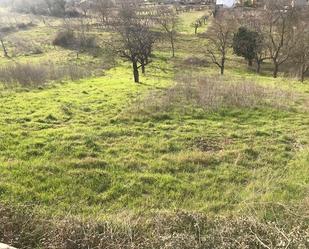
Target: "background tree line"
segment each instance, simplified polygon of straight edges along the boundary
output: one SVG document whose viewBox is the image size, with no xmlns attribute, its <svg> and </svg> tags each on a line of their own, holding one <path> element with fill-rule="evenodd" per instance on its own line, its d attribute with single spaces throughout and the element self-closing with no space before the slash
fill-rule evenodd
<svg viewBox="0 0 309 249">
<path fill-rule="evenodd" d="M 271 62 L 273 66 L 273 77 L 276 78 L 283 65 L 290 64 L 292 72 L 297 75 L 303 81 L 309 69 L 309 13 L 307 9 L 299 9 L 285 4 L 285 2 L 280 0 L 270 0 L 265 9 L 256 9 L 252 12 L 226 11 L 222 11 L 222 13 L 218 14 L 205 34 L 205 36 L 209 41 L 209 45 L 207 49 L 207 55 L 213 63 L 219 67 L 221 74 L 224 74 L 225 64 L 227 55 L 232 49 L 235 54 L 242 57 L 247 60 L 249 67 L 256 66 L 256 72 L 260 73 L 263 62 L 267 60 Z"/>
<path fill-rule="evenodd" d="M 67 32 L 61 32 L 53 43 L 54 45 L 71 46 L 79 52 L 89 48 L 98 48 L 94 37 L 87 37 L 86 33 L 94 26 L 99 29 L 113 33 L 109 39 L 104 41 L 104 46 L 124 60 L 132 62 L 132 70 L 135 82 L 139 82 L 139 71 L 146 72 L 147 65 L 151 63 L 156 43 L 166 40 L 170 45 L 172 58 L 176 53 L 177 28 L 179 22 L 177 5 L 156 5 L 146 6 L 142 0 L 91 0 L 87 1 L 73 0 L 14 0 L 11 4 L 16 10 L 20 7 L 22 11 L 27 11 L 44 15 L 58 16 L 63 18 Z M 228 57 L 231 52 L 242 57 L 247 61 L 250 68 L 255 67 L 255 72 L 260 73 L 263 68 L 264 62 L 271 62 L 273 78 L 278 77 L 278 73 L 287 65 L 291 65 L 290 71 L 303 81 L 309 70 L 309 44 L 309 30 L 308 26 L 309 12 L 305 9 L 299 9 L 286 4 L 285 0 L 269 0 L 264 9 L 254 9 L 249 11 L 241 9 L 224 10 L 218 11 L 213 19 L 206 15 L 196 21 L 192 27 L 196 34 L 198 28 L 202 27 L 202 24 L 209 21 L 209 25 L 201 37 L 206 38 L 208 42 L 205 55 L 210 62 L 214 64 L 220 69 L 220 73 L 224 74 Z M 7 57 L 7 53 L 3 41 L 4 34 L 0 34 L 2 48 Z M 74 32 L 78 32 L 78 40 L 74 36 Z"/>
</svg>

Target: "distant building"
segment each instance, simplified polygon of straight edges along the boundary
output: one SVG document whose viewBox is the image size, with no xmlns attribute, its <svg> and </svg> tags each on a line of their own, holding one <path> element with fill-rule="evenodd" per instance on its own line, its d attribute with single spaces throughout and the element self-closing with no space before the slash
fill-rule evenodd
<svg viewBox="0 0 309 249">
<path fill-rule="evenodd" d="M 217 0 L 216 3 L 219 6 L 226 7 L 224 8 L 229 8 L 239 6 L 243 6 L 246 1 L 244 0 Z M 252 4 L 256 4 L 254 3 L 258 0 L 252 0 Z"/>
<path fill-rule="evenodd" d="M 243 6 L 247 3 L 249 2 L 252 6 L 260 6 L 267 5 L 268 1 L 269 0 L 216 0 L 216 4 L 219 6 L 227 8 L 238 6 Z M 309 6 L 309 0 L 286 0 L 285 3 L 287 6 L 289 5 L 293 7 L 300 7 Z"/>
<path fill-rule="evenodd" d="M 217 6 L 223 8 L 229 8 L 235 6 L 235 5 L 237 2 L 237 0 L 217 0 L 216 3 Z"/>
<path fill-rule="evenodd" d="M 309 0 L 292 0 L 292 3 L 291 3 L 293 7 L 302 7 L 308 5 L 309 5 Z"/>
<path fill-rule="evenodd" d="M 159 2 L 166 4 L 174 4 L 176 3 L 186 5 L 195 5 L 202 4 L 200 5 L 205 4 L 214 4 L 216 0 L 160 0 Z"/>
<path fill-rule="evenodd" d="M 284 2 L 285 6 L 300 7 L 305 7 L 309 5 L 309 0 L 285 0 Z M 264 0 L 263 3 L 264 1 L 265 6 L 267 6 L 267 1 Z"/>
</svg>

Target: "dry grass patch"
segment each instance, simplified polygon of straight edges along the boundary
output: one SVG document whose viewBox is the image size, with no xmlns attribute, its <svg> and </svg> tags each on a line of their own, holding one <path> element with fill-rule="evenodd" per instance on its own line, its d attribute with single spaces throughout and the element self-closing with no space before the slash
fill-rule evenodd
<svg viewBox="0 0 309 249">
<path fill-rule="evenodd" d="M 124 218 L 118 217 L 111 219 L 80 219 L 69 217 L 43 219 L 29 211 L 28 207 L 21 207 L 17 208 L 0 205 L 0 240 L 23 249 L 33 248 L 84 249 L 90 248 L 97 249 L 155 248 L 166 249 L 214 249 L 237 248 L 289 248 L 293 249 L 308 248 L 309 229 L 308 214 L 306 207 L 306 200 L 303 204 L 288 207 L 278 204 L 267 205 L 263 207 L 270 218 L 259 218 L 254 215 L 242 215 L 238 217 L 209 217 L 198 213 L 178 211 L 171 213 L 155 213 L 148 217 L 142 217 L 138 215 L 128 215 Z"/>
<path fill-rule="evenodd" d="M 182 113 L 185 113 L 189 111 L 193 108 L 201 108 L 206 111 L 217 111 L 230 108 L 252 108 L 267 107 L 283 109 L 291 108 L 295 103 L 295 96 L 293 92 L 261 86 L 262 85 L 249 81 L 238 82 L 240 81 L 234 81 L 224 77 L 207 77 L 203 76 L 199 77 L 185 76 L 178 76 L 176 79 L 176 84 L 172 87 L 164 91 L 153 91 L 142 100 L 138 100 L 131 111 L 135 113 L 151 113 L 151 114 L 170 111 L 176 109 Z"/>
<path fill-rule="evenodd" d="M 22 63 L 17 63 L 4 66 L 0 68 L 0 82 L 4 84 L 7 87 L 12 87 L 18 85 L 25 87 L 34 87 L 41 86 L 45 84 L 50 81 L 55 81 L 64 79 L 68 79 L 74 81 L 86 77 L 90 76 L 90 71 L 77 65 L 73 64 L 61 66 L 58 66 L 52 63 L 42 63 L 38 64 Z"/>
</svg>

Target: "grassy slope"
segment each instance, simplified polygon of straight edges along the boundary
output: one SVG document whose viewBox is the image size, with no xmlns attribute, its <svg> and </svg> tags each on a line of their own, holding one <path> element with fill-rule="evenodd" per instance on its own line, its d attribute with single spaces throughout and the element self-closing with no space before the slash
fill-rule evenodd
<svg viewBox="0 0 309 249">
<path fill-rule="evenodd" d="M 147 95 L 150 90 L 159 90 L 173 83 L 174 72 L 171 61 L 166 61 L 169 55 L 161 54 L 150 67 L 146 77 L 142 78 L 143 84 L 139 85 L 132 83 L 130 68 L 125 64 L 111 70 L 104 77 L 71 82 L 40 90 L 33 90 L 26 92 L 3 92 L 0 101 L 0 196 L 2 200 L 15 203 L 32 203 L 40 210 L 54 213 L 71 212 L 75 214 L 110 213 L 118 213 L 123 211 L 170 210 L 179 209 L 219 212 L 236 211 L 249 204 L 257 202 L 283 202 L 298 201 L 307 194 L 309 179 L 308 126 L 309 120 L 308 113 L 298 110 L 275 110 L 267 108 L 223 110 L 217 113 L 207 113 L 197 108 L 184 115 L 176 111 L 172 111 L 147 115 L 133 115 L 129 110 L 136 98 Z M 281 79 L 274 80 L 268 76 L 258 77 L 241 69 L 227 68 L 227 77 L 233 79 L 249 79 L 273 86 L 293 89 L 308 101 L 308 86 L 293 82 L 293 86 Z M 183 32 L 176 64 L 193 52 L 192 48 L 199 48 L 198 38 Z M 185 31 L 189 32 L 193 13 L 183 15 Z M 200 70 L 209 74 L 218 73 L 216 68 L 209 68 Z M 302 99 L 298 105 L 303 105 Z"/>
<path fill-rule="evenodd" d="M 5 65 L 17 63 L 44 64 L 48 65 L 52 64 L 56 66 L 73 65 L 77 65 L 86 70 L 90 70 L 90 67 L 94 75 L 102 75 L 102 71 L 111 67 L 114 66 L 114 61 L 106 50 L 102 50 L 100 55 L 93 57 L 91 50 L 87 53 L 79 53 L 77 58 L 77 54 L 75 50 L 66 49 L 52 45 L 52 42 L 57 33 L 65 28 L 61 19 L 49 17 L 22 15 L 18 13 L 11 13 L 7 10 L 0 7 L 0 12 L 2 15 L 0 18 L 0 26 L 13 26 L 15 23 L 20 24 L 27 24 L 31 23 L 34 25 L 29 27 L 8 33 L 4 38 L 4 43 L 6 46 L 10 59 L 6 58 L 1 51 L 0 56 L 0 65 Z M 96 42 L 101 45 L 103 37 L 104 39 L 108 34 L 104 32 L 97 33 L 96 31 L 94 32 L 97 36 Z M 68 21 L 68 25 L 75 25 L 72 20 Z"/>
</svg>

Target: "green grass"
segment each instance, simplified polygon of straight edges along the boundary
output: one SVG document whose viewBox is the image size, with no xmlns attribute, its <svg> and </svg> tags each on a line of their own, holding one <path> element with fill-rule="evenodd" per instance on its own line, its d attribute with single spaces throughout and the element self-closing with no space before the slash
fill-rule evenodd
<svg viewBox="0 0 309 249">
<path fill-rule="evenodd" d="M 270 87 L 285 89 L 297 93 L 297 109 L 273 109 L 269 107 L 247 108 L 236 108 L 232 107 L 214 112 L 208 112 L 192 106 L 189 112 L 182 113 L 175 109 L 146 114 L 132 113 L 131 108 L 145 108 L 137 103 L 151 92 L 164 90 L 174 84 L 174 75 L 180 71 L 181 61 L 189 55 L 201 55 L 197 37 L 187 35 L 185 30 L 178 43 L 177 59 L 171 60 L 167 51 L 158 53 L 153 63 L 149 67 L 146 76 L 142 76 L 142 84 L 133 84 L 130 65 L 122 62 L 103 77 L 52 85 L 43 89 L 32 89 L 25 91 L 2 91 L 0 101 L 0 197 L 2 201 L 17 204 L 32 204 L 38 211 L 53 214 L 65 214 L 69 212 L 76 215 L 111 215 L 123 212 L 134 212 L 171 211 L 179 209 L 224 214 L 237 212 L 256 203 L 291 203 L 300 201 L 308 194 L 309 152 L 308 147 L 309 129 L 309 114 L 304 109 L 309 90 L 308 85 L 293 80 L 273 79 L 268 76 L 258 76 L 247 71 L 244 63 L 241 68 L 228 67 L 225 80 L 251 80 Z M 212 67 L 193 70 L 204 75 L 217 74 L 218 70 Z M 184 17 L 184 26 L 188 28 L 196 13 L 189 13 L 190 18 Z M 181 73 L 192 72 L 187 69 Z"/>
<path fill-rule="evenodd" d="M 193 35 L 194 35 L 194 24 L 198 19 L 202 17 L 206 14 L 210 16 L 210 11 L 208 10 L 202 10 L 204 11 L 199 11 L 185 12 L 180 14 L 179 31 L 179 32 L 188 34 Z M 203 31 L 206 29 L 204 24 L 203 26 L 198 29 L 198 31 Z"/>
<path fill-rule="evenodd" d="M 78 53 L 77 57 L 77 50 L 71 50 L 51 45 L 58 32 L 65 29 L 62 20 L 60 19 L 49 17 L 44 17 L 44 23 L 43 18 L 34 16 L 31 18 L 27 15 L 16 14 L 14 15 L 9 12 L 5 9 L 0 9 L 3 14 L 3 19 L 0 20 L 0 26 L 10 26 L 15 24 L 8 22 L 7 24 L 4 22 L 16 18 L 16 24 L 24 23 L 23 24 L 33 23 L 33 26 L 30 26 L 25 29 L 15 30 L 4 36 L 4 43 L 6 46 L 10 58 L 5 57 L 1 49 L 0 58 L 0 65 L 6 65 L 15 63 L 46 64 L 50 63 L 61 66 L 70 64 L 75 64 L 79 66 L 87 68 L 92 67 L 92 71 L 99 74 L 100 69 L 107 69 L 115 65 L 111 55 L 102 44 L 102 40 L 109 35 L 105 32 L 100 32 L 96 31 L 90 32 L 90 35 L 96 35 L 96 40 L 97 44 L 102 45 L 102 49 L 100 50 L 100 54 L 93 55 L 91 51 L 87 53 Z M 73 25 L 74 21 L 70 19 L 69 23 Z"/>
</svg>

